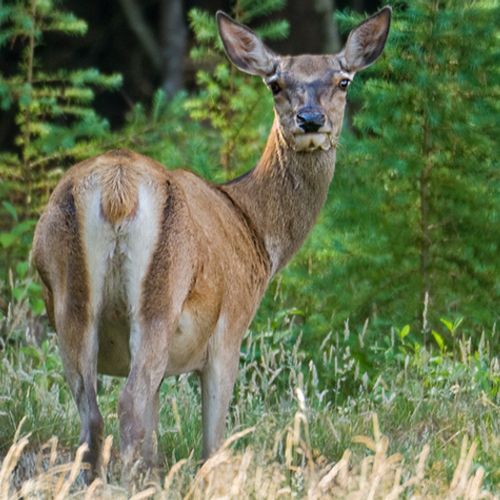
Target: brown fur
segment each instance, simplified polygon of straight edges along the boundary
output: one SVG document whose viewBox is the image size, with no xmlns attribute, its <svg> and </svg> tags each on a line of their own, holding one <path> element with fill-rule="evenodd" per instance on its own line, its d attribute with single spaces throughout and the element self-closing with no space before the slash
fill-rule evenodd
<svg viewBox="0 0 500 500">
<path fill-rule="evenodd" d="M 203 426 L 203 458 L 207 458 L 221 444 L 226 416 L 238 370 L 240 343 L 270 280 L 290 260 L 310 232 L 324 203 L 334 173 L 336 144 L 341 128 L 345 103 L 345 82 L 384 46 L 391 12 L 386 8 L 354 30 L 345 50 L 334 56 L 280 57 L 270 51 L 254 33 L 222 14 L 218 14 L 219 29 L 229 57 L 240 69 L 262 76 L 275 92 L 276 117 L 262 158 L 250 172 L 224 185 L 214 185 L 187 171 L 169 171 L 153 160 L 131 151 L 115 150 L 77 164 L 66 173 L 54 191 L 36 229 L 34 241 L 34 260 L 43 282 L 47 310 L 57 334 L 67 379 L 75 398 L 82 421 L 80 441 L 90 445 L 86 459 L 91 465 L 87 480 L 99 475 L 103 421 L 96 403 L 96 373 L 128 377 L 118 405 L 124 475 L 126 479 L 138 458 L 147 468 L 155 464 L 155 440 L 158 424 L 159 390 L 163 378 L 195 370 L 201 377 Z M 309 121 L 307 130 L 302 127 L 304 120 Z"/>
<path fill-rule="evenodd" d="M 118 224 L 125 218 L 134 216 L 137 209 L 137 193 L 140 180 L 138 173 L 133 170 L 128 170 L 126 161 L 131 159 L 127 151 L 117 150 L 112 154 L 117 157 L 119 161 L 115 164 L 104 164 L 95 172 L 99 177 L 99 183 L 102 191 L 101 202 L 102 215 L 113 224 Z"/>
</svg>

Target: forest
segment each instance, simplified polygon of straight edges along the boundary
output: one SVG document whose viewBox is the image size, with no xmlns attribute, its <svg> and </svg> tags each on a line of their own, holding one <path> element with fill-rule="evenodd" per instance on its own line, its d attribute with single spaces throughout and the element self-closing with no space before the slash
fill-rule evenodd
<svg viewBox="0 0 500 500">
<path fill-rule="evenodd" d="M 0 499 L 34 498 L 236 498 L 381 499 L 500 498 L 500 356 L 497 327 L 500 310 L 500 2 L 496 0 L 426 0 L 362 1 L 241 0 L 229 1 L 162 0 L 105 2 L 64 0 L 0 0 Z M 114 148 L 126 148 L 151 157 L 172 170 L 183 168 L 219 184 L 248 172 L 260 158 L 273 122 L 273 95 L 260 78 L 238 71 L 227 59 L 217 31 L 215 12 L 220 8 L 250 27 L 277 53 L 334 53 L 341 49 L 351 29 L 386 4 L 393 8 L 390 34 L 382 56 L 354 79 L 347 93 L 348 105 L 327 202 L 302 249 L 271 283 L 242 344 L 240 368 L 221 451 L 201 466 L 201 399 L 198 378 L 192 374 L 164 380 L 161 392 L 158 442 L 161 470 L 144 476 L 131 492 L 121 482 L 117 401 L 125 380 L 99 375 L 98 402 L 106 424 L 102 477 L 86 486 L 81 477 L 83 449 L 78 449 L 79 415 L 63 373 L 56 335 L 50 326 L 31 252 L 35 226 L 58 180 L 72 164 Z"/>
</svg>

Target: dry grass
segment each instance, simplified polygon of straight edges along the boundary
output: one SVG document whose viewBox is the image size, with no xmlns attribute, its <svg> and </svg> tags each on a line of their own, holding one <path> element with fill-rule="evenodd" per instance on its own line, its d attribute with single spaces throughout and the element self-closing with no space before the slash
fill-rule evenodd
<svg viewBox="0 0 500 500">
<path fill-rule="evenodd" d="M 371 388 L 349 351 L 349 331 L 346 326 L 343 343 L 330 334 L 319 348 L 323 359 L 316 364 L 300 349 L 301 335 L 289 349 L 266 333 L 247 336 L 242 364 L 229 418 L 230 438 L 219 452 L 200 468 L 196 460 L 200 453 L 199 387 L 194 376 L 164 383 L 158 448 L 163 456 L 168 453 L 168 464 L 141 481 L 141 486 L 129 493 L 120 483 L 120 457 L 109 436 L 104 447 L 104 474 L 90 486 L 83 485 L 81 478 L 83 448 L 71 457 L 78 434 L 78 415 L 65 381 L 54 335 L 50 335 L 42 345 L 24 339 L 0 354 L 0 460 L 0 500 L 27 499 L 188 499 L 327 499 L 465 499 L 498 498 L 500 435 L 497 385 L 486 395 L 481 380 L 500 380 L 498 358 L 489 356 L 489 351 L 475 353 L 459 346 L 463 358 L 443 355 L 437 360 L 424 349 L 400 362 L 395 357 Z M 107 420 L 106 432 L 118 436 L 115 409 L 120 386 L 115 379 L 103 378 L 99 404 Z M 26 425 L 33 434 L 24 436 L 16 423 L 26 414 Z M 337 403 L 335 397 L 343 391 L 353 395 Z M 39 446 L 54 433 L 65 439 L 62 446 L 55 437 Z M 319 374 L 336 380 L 319 383 Z M 475 455 L 484 468 L 473 461 Z"/>
<path fill-rule="evenodd" d="M 289 498 L 315 500 L 326 499 L 369 500 L 381 499 L 394 500 L 405 498 L 418 499 L 498 499 L 499 497 L 481 488 L 485 469 L 479 467 L 474 470 L 473 461 L 476 443 L 469 447 L 467 437 L 463 440 L 460 458 L 450 483 L 435 467 L 428 467 L 430 448 L 424 445 L 414 464 L 405 464 L 402 454 L 388 454 L 389 439 L 380 433 L 377 415 L 373 413 L 373 438 L 362 436 L 354 437 L 353 442 L 366 446 L 365 453 L 346 450 L 338 463 L 330 463 L 316 450 L 310 447 L 307 415 L 303 397 L 298 389 L 300 407 L 291 426 L 278 433 L 267 448 L 258 450 L 250 446 L 242 452 L 232 451 L 230 445 L 256 429 L 252 428 L 236 433 L 230 437 L 215 456 L 209 459 L 193 476 L 192 457 L 175 462 L 161 480 L 159 476 L 144 480 L 141 487 L 128 492 L 121 486 L 107 482 L 104 475 L 87 487 L 81 483 L 80 472 L 85 466 L 82 462 L 85 445 L 79 448 L 73 461 L 61 461 L 57 451 L 57 441 L 55 437 L 39 450 L 33 475 L 16 486 L 16 472 L 30 436 L 19 437 L 20 427 L 0 469 L 0 500 L 34 499 L 49 498 L 59 500 L 67 498 L 82 499 L 177 499 L 182 500 L 221 499 L 256 499 L 269 500 Z M 104 471 L 110 466 L 112 440 L 109 436 L 105 443 L 103 455 Z M 277 451 L 281 445 L 285 446 L 285 460 L 280 460 Z"/>
</svg>

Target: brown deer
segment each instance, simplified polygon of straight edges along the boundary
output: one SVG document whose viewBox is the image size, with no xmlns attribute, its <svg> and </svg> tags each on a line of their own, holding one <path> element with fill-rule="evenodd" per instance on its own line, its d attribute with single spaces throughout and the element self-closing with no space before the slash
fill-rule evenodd
<svg viewBox="0 0 500 500">
<path fill-rule="evenodd" d="M 65 372 L 81 417 L 80 442 L 89 444 L 86 460 L 91 465 L 88 481 L 99 474 L 104 422 L 96 402 L 96 373 L 128 377 L 118 405 L 122 455 L 126 475 L 139 458 L 143 466 L 154 465 L 154 436 L 158 422 L 159 390 L 163 378 L 193 371 L 199 373 L 202 387 L 203 459 L 209 457 L 221 443 L 238 368 L 240 344 L 270 281 L 298 250 L 312 228 L 325 201 L 334 170 L 337 140 L 341 132 L 347 89 L 355 73 L 373 63 L 383 51 L 390 25 L 391 10 L 388 6 L 356 27 L 350 34 L 344 49 L 336 55 L 304 55 L 286 58 L 273 53 L 255 34 L 220 11 L 217 16 L 219 30 L 228 58 L 241 70 L 262 77 L 274 96 L 275 118 L 262 158 L 250 172 L 226 184 L 215 185 L 186 170 L 170 171 L 153 160 L 127 150 L 113 150 L 75 165 L 61 178 L 37 226 L 34 239 L 34 260 L 42 280 L 48 316 L 57 333 Z"/>
</svg>

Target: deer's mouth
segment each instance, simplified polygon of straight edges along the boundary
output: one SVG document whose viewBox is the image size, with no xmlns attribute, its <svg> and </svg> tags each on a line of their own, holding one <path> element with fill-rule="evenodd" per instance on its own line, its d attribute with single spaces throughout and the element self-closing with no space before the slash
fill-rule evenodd
<svg viewBox="0 0 500 500">
<path fill-rule="evenodd" d="M 294 136 L 295 140 L 295 151 L 307 152 L 311 152 L 320 149 L 326 151 L 330 149 L 332 145 L 330 139 L 330 134 L 326 133 L 321 133 L 316 132 L 310 133 L 297 134 Z"/>
</svg>

